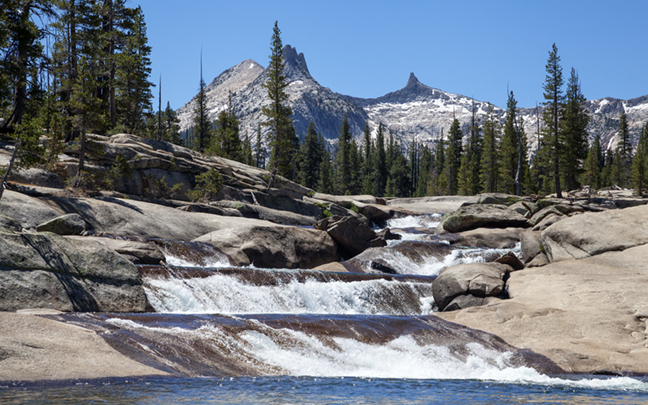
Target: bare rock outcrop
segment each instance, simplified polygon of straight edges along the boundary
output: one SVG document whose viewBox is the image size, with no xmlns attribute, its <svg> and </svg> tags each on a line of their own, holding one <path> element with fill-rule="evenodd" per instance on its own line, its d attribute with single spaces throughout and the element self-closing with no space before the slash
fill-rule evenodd
<svg viewBox="0 0 648 405">
<path fill-rule="evenodd" d="M 580 259 L 610 251 L 616 251 L 623 250 L 648 243 L 648 206 L 643 205 L 619 210 L 610 210 L 598 213 L 587 213 L 570 217 L 552 225 L 542 232 L 540 243 L 550 262 L 555 262 L 574 259 Z"/>
<path fill-rule="evenodd" d="M 324 231 L 272 224 L 261 221 L 255 223 L 245 223 L 211 232 L 193 240 L 197 242 L 206 242 L 215 246 L 228 255 L 237 266 L 246 266 L 252 264 L 257 267 L 268 268 L 303 268 L 307 269 L 338 260 L 338 246 L 330 236 Z"/>
<path fill-rule="evenodd" d="M 457 210 L 444 216 L 442 221 L 437 228 L 438 233 L 448 232 L 455 233 L 483 227 L 499 228 L 518 227 L 524 228 L 529 226 L 528 220 L 517 212 L 508 208 L 504 205 L 484 204 L 470 204 L 472 205 L 463 206 Z"/>
<path fill-rule="evenodd" d="M 50 233 L 25 234 L 7 233 L 0 231 L 0 311 L 13 311 L 26 308 L 50 308 L 62 311 L 144 312 L 150 309 L 142 284 L 140 276 L 134 265 L 113 251 L 94 241 L 83 240 L 72 240 Z"/>
<path fill-rule="evenodd" d="M 87 224 L 79 214 L 73 213 L 72 214 L 68 214 L 55 218 L 37 226 L 36 229 L 39 232 L 51 232 L 60 235 L 82 235 L 87 229 Z"/>
<path fill-rule="evenodd" d="M 482 305 L 489 302 L 488 297 L 499 297 L 504 291 L 508 274 L 512 271 L 511 267 L 505 264 L 493 262 L 494 263 L 476 263 L 456 265 L 443 270 L 433 283 L 433 294 L 435 302 L 441 311 L 451 311 L 474 306 Z"/>
<path fill-rule="evenodd" d="M 326 231 L 337 243 L 340 247 L 341 253 L 343 257 L 348 258 L 355 256 L 372 247 L 379 247 L 387 245 L 385 239 L 381 238 L 370 228 L 366 222 L 356 217 L 347 217 L 334 216 L 321 219 L 314 227 L 319 230 Z"/>
<path fill-rule="evenodd" d="M 507 285 L 510 299 L 493 301 L 484 306 L 468 308 L 458 311 L 437 313 L 444 319 L 481 330 L 496 334 L 512 345 L 529 349 L 548 357 L 568 372 L 581 373 L 648 373 L 648 296 L 644 290 L 648 282 L 648 272 L 645 265 L 648 261 L 648 244 L 621 251 L 609 252 L 578 260 L 566 260 L 549 264 L 541 268 L 530 268 L 510 273 Z M 581 219 L 589 214 L 585 214 L 568 219 Z"/>
</svg>

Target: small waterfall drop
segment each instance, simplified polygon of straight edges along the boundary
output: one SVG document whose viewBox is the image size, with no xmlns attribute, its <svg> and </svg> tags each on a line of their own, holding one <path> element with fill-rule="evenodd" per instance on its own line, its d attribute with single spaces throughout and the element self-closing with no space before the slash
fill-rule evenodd
<svg viewBox="0 0 648 405">
<path fill-rule="evenodd" d="M 548 376 L 556 371 L 555 365 L 541 356 L 516 349 L 489 334 L 444 321 L 432 316 L 421 317 L 344 315 L 340 316 L 294 315 L 211 316 L 201 315 L 137 315 L 66 314 L 57 316 L 71 323 L 95 330 L 109 341 L 117 342 L 142 361 L 158 363 L 165 369 L 191 376 L 240 376 L 279 375 L 322 377 L 349 377 L 395 379 L 475 380 L 576 388 L 648 390 L 648 382 L 626 377 L 603 379 L 567 379 Z"/>
<path fill-rule="evenodd" d="M 510 251 L 520 254 L 520 246 L 510 249 L 457 248 L 429 239 L 440 220 L 440 214 L 390 219 L 386 225 L 403 231 L 403 239 L 372 255 L 394 270 L 394 274 L 333 273 L 306 270 L 234 268 L 225 254 L 207 244 L 158 242 L 166 256 L 168 267 L 152 266 L 147 270 L 141 270 L 147 295 L 157 313 L 137 315 L 64 315 L 80 325 L 93 328 L 108 339 L 160 364 L 182 374 L 197 376 L 242 376 L 275 375 L 339 377 L 434 379 L 466 379 L 579 387 L 623 388 L 648 390 L 646 383 L 628 378 L 604 380 L 571 380 L 549 377 L 546 373 L 559 373 L 556 366 L 544 357 L 516 349 L 491 335 L 444 321 L 430 314 L 434 305 L 431 289 L 433 279 L 442 269 L 456 264 L 491 261 Z"/>
<path fill-rule="evenodd" d="M 433 302 L 431 288 L 432 279 L 410 280 L 401 280 L 393 277 L 383 278 L 355 275 L 354 280 L 341 280 L 341 276 L 324 273 L 314 274 L 284 270 L 246 269 L 233 275 L 215 271 L 210 276 L 184 278 L 173 275 L 166 277 L 145 277 L 145 289 L 149 300 L 157 312 L 174 313 L 258 314 L 265 313 L 357 314 L 414 315 L 429 314 L 432 310 Z M 260 283 L 254 280 L 262 277 L 265 281 Z"/>
</svg>

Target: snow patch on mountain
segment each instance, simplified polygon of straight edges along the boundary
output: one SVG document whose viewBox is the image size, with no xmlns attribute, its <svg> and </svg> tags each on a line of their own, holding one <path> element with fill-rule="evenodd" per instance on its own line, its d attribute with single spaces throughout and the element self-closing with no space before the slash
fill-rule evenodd
<svg viewBox="0 0 648 405">
<path fill-rule="evenodd" d="M 383 124 L 388 137 L 390 133 L 406 147 L 414 140 L 434 145 L 443 134 L 445 138 L 454 118 L 458 119 L 465 134 L 468 133 L 474 104 L 479 122 L 484 123 L 489 103 L 423 85 L 412 72 L 404 88 L 378 98 L 366 99 L 339 94 L 321 85 L 310 75 L 304 55 L 288 44 L 284 48 L 284 74 L 289 84 L 286 90 L 293 113 L 292 119 L 298 136 L 303 137 L 310 122 L 314 122 L 318 131 L 331 143 L 335 143 L 343 118 L 347 115 L 353 136 L 361 138 L 366 121 L 370 125 L 374 138 L 379 124 Z M 206 87 L 207 103 L 210 119 L 215 120 L 220 112 L 228 107 L 228 98 L 231 91 L 235 112 L 240 121 L 241 135 L 253 137 L 259 128 L 264 136 L 269 128 L 258 125 L 266 120 L 262 113 L 262 108 L 271 104 L 263 84 L 267 79 L 266 70 L 254 60 L 247 60 L 222 73 Z M 642 128 L 648 120 L 648 95 L 630 100 L 607 98 L 586 101 L 586 107 L 592 116 L 587 130 L 591 141 L 596 136 L 600 137 L 602 145 L 613 147 L 617 144 L 619 117 L 624 110 L 627 115 L 631 138 L 635 143 Z M 517 108 L 529 143 L 529 156 L 538 148 L 538 135 L 542 130 L 542 106 L 534 108 Z M 178 110 L 182 130 L 188 130 L 192 125 L 196 101 L 195 97 Z M 505 109 L 492 105 L 494 113 L 502 123 L 505 117 Z"/>
</svg>

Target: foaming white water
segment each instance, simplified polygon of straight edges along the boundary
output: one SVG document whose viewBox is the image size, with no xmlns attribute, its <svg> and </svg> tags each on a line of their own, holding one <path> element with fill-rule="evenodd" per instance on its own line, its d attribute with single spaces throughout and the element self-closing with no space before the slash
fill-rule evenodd
<svg viewBox="0 0 648 405">
<path fill-rule="evenodd" d="M 165 257 L 166 263 L 172 266 L 181 267 L 195 267 L 218 268 L 222 268 L 231 267 L 229 261 L 225 258 L 216 256 L 214 257 L 207 257 L 199 262 L 190 260 L 176 256 L 170 253 L 163 248 L 161 249 Z"/>
<path fill-rule="evenodd" d="M 254 320 L 249 320 L 250 328 L 234 333 L 214 325 L 205 325 L 195 329 L 147 327 L 131 320 L 109 319 L 109 323 L 128 330 L 160 333 L 173 336 L 182 341 L 200 340 L 221 347 L 229 348 L 227 354 L 233 362 L 239 361 L 254 365 L 262 374 L 280 374 L 298 376 L 388 378 L 431 379 L 471 379 L 500 382 L 599 389 L 622 389 L 648 392 L 648 383 L 633 378 L 623 377 L 604 379 L 585 379 L 573 380 L 546 376 L 529 367 L 511 367 L 510 362 L 511 354 L 498 352 L 487 348 L 478 343 L 466 344 L 467 353 L 457 355 L 444 346 L 420 343 L 410 335 L 401 336 L 384 344 L 370 344 L 347 338 L 336 337 L 323 340 L 305 333 L 284 328 L 276 329 Z"/>
<path fill-rule="evenodd" d="M 250 285 L 233 276 L 218 274 L 205 278 L 180 279 L 176 278 L 164 279 L 147 278 L 144 285 L 148 299 L 157 312 L 178 313 L 258 314 L 263 313 L 368 314 L 384 314 L 388 315 L 405 314 L 427 314 L 431 312 L 431 283 L 420 283 L 379 280 L 371 280 L 348 282 L 335 281 L 323 282 L 315 281 L 280 283 L 273 285 Z"/>
<path fill-rule="evenodd" d="M 218 249 L 210 245 L 203 243 L 181 242 L 166 242 L 158 245 L 160 251 L 164 254 L 166 263 L 172 266 L 181 267 L 196 267 L 219 268 L 232 267 L 228 257 Z"/>
<path fill-rule="evenodd" d="M 389 228 L 397 228 L 401 229 L 406 228 L 428 228 L 432 229 L 436 228 L 439 224 L 442 218 L 442 214 L 432 214 L 426 215 L 409 216 L 398 218 L 390 219 L 386 221 Z"/>
<path fill-rule="evenodd" d="M 394 270 L 399 274 L 426 275 L 426 276 L 437 275 L 445 268 L 460 264 L 475 263 L 482 263 L 493 260 L 511 251 L 517 255 L 521 255 L 521 250 L 519 242 L 514 249 L 507 249 L 459 248 L 454 250 L 442 259 L 431 256 L 426 257 L 423 262 L 418 262 L 398 252 L 393 252 L 390 257 L 385 259 Z"/>
</svg>

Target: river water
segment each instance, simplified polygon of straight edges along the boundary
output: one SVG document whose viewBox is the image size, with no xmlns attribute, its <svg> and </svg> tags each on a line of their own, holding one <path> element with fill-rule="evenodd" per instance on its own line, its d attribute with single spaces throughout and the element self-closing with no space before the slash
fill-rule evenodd
<svg viewBox="0 0 648 405">
<path fill-rule="evenodd" d="M 97 331 L 116 349 L 144 363 L 172 373 L 173 377 L 102 380 L 28 385 L 7 384 L 0 389 L 0 404 L 36 403 L 195 404 L 455 404 L 475 403 L 504 404 L 540 403 L 563 404 L 627 404 L 648 403 L 648 381 L 644 378 L 561 375 L 544 357 L 511 347 L 496 337 L 435 318 L 430 284 L 441 269 L 452 264 L 489 260 L 508 250 L 450 248 L 429 235 L 438 222 L 438 215 L 396 219 L 387 225 L 405 231 L 403 241 L 390 243 L 391 247 L 404 243 L 429 243 L 427 256 L 393 253 L 389 248 L 377 256 L 398 275 L 329 273 L 298 270 L 235 269 L 209 245 L 163 243 L 169 267 L 141 267 L 147 294 L 156 314 L 66 314 L 52 317 Z"/>
</svg>

